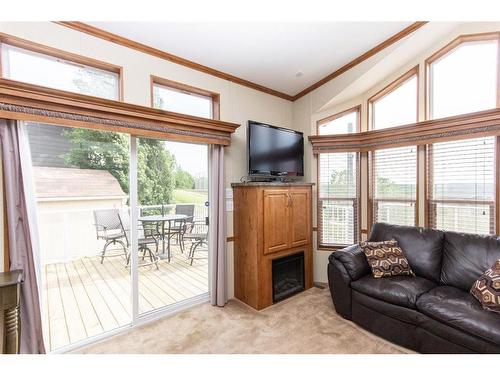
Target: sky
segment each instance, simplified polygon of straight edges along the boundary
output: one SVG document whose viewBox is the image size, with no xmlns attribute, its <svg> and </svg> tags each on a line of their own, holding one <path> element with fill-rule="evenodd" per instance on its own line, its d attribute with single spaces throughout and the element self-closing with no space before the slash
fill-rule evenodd
<svg viewBox="0 0 500 375">
<path fill-rule="evenodd" d="M 168 141 L 165 143 L 165 147 L 175 156 L 178 163 L 182 168 L 191 174 L 196 177 L 199 176 L 208 175 L 208 146 L 203 145 Z"/>
</svg>

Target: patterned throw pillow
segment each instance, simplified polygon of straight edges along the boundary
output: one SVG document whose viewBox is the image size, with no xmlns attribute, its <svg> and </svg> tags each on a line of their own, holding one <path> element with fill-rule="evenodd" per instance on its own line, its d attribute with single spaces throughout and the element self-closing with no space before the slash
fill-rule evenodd
<svg viewBox="0 0 500 375">
<path fill-rule="evenodd" d="M 498 259 L 491 268 L 486 271 L 473 285 L 470 291 L 473 296 L 480 301 L 481 304 L 484 309 L 498 313 L 500 313 L 500 259 Z"/>
<path fill-rule="evenodd" d="M 377 278 L 401 275 L 414 276 L 414 274 L 410 267 L 407 259 L 404 255 L 402 250 L 398 245 L 396 240 L 388 240 L 390 241 L 374 242 L 364 242 L 360 243 L 360 246 L 363 250 L 366 256 L 374 277 Z"/>
</svg>

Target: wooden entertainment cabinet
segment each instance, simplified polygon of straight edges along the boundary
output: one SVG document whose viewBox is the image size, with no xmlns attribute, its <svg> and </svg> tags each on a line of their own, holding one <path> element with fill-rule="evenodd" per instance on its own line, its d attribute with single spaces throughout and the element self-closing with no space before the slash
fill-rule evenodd
<svg viewBox="0 0 500 375">
<path fill-rule="evenodd" d="M 313 283 L 312 272 L 312 183 L 281 183 L 249 182 L 249 183 L 232 183 L 234 204 L 234 235 L 235 239 L 234 256 L 234 271 L 235 297 L 250 306 L 258 310 L 262 309 L 273 304 L 272 260 L 294 254 L 304 252 L 304 285 L 305 289 L 311 288 Z"/>
</svg>

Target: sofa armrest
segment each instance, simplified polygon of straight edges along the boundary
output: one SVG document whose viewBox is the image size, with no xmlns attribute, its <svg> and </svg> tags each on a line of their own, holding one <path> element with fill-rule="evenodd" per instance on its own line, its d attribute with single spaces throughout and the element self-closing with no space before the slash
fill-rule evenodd
<svg viewBox="0 0 500 375">
<path fill-rule="evenodd" d="M 357 280 L 371 272 L 371 270 L 364 253 L 360 246 L 356 244 L 346 248 L 336 251 L 331 254 L 329 258 L 330 263 L 333 263 L 334 260 L 338 261 L 342 264 L 349 275 L 352 281 Z"/>
<path fill-rule="evenodd" d="M 335 259 L 330 261 L 327 268 L 329 289 L 335 309 L 343 318 L 351 320 L 352 314 L 352 300 L 350 282 L 351 284 L 351 279 L 342 263 Z"/>
</svg>

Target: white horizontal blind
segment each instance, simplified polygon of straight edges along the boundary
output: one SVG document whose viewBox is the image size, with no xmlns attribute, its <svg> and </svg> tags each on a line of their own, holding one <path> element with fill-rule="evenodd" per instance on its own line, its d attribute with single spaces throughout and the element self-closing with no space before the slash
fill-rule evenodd
<svg viewBox="0 0 500 375">
<path fill-rule="evenodd" d="M 416 198 L 417 176 L 417 147 L 414 146 L 377 150 L 372 153 L 373 173 L 372 197 L 373 211 L 373 218 L 374 222 L 384 222 L 392 224 L 405 225 L 416 225 Z"/>
<path fill-rule="evenodd" d="M 495 234 L 495 137 L 490 137 L 439 143 L 428 146 L 428 156 L 429 206 L 428 210 L 429 220 L 429 226 L 439 229 L 482 234 Z"/>
<path fill-rule="evenodd" d="M 358 242 L 358 158 L 358 154 L 354 152 L 348 152 L 344 153 L 325 153 L 319 155 L 318 202 L 318 241 L 320 247 L 327 247 L 352 244 Z"/>
</svg>

